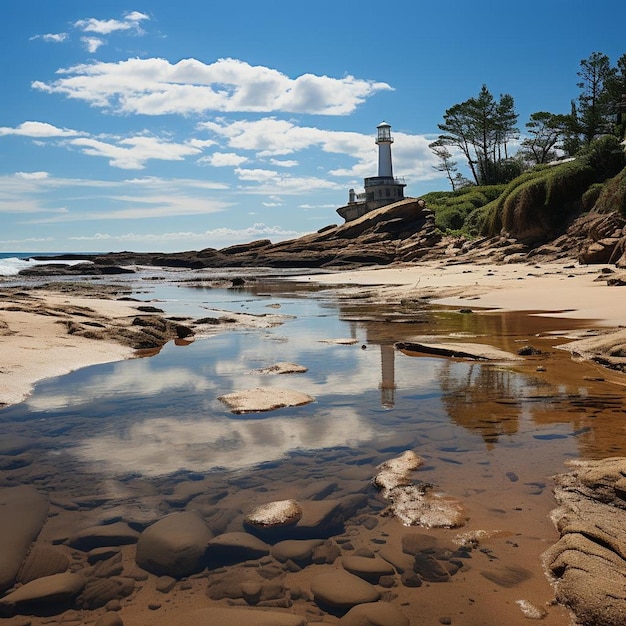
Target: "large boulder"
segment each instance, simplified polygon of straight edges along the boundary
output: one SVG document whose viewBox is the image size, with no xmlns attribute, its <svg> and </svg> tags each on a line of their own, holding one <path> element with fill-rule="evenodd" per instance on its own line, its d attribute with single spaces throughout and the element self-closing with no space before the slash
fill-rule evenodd
<svg viewBox="0 0 626 626">
<path fill-rule="evenodd" d="M 138 566 L 156 575 L 166 575 L 179 578 L 199 572 L 206 566 L 205 556 L 207 543 L 212 539 L 212 534 L 202 518 L 196 513 L 191 511 L 172 514 L 158 521 L 144 530 L 139 537 L 137 544 L 136 561 Z"/>
</svg>

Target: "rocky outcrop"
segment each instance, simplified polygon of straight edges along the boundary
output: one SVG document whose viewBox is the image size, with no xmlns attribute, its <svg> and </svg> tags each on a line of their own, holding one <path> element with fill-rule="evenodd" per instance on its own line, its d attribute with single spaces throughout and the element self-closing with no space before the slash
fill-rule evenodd
<svg viewBox="0 0 626 626">
<path fill-rule="evenodd" d="M 569 462 L 572 468 L 570 472 L 556 476 L 555 496 L 561 507 L 551 515 L 562 538 L 544 554 L 545 564 L 549 573 L 554 577 L 557 599 L 573 611 L 579 623 L 585 626 L 616 626 L 624 624 L 624 607 L 626 603 L 626 588 L 623 582 L 626 576 L 626 458 L 609 458 L 604 460 Z"/>
</svg>

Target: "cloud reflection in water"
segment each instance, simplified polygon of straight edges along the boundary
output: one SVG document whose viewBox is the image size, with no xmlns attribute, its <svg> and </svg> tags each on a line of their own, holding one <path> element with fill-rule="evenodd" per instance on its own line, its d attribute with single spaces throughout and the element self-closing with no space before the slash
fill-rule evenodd
<svg viewBox="0 0 626 626">
<path fill-rule="evenodd" d="M 80 442 L 72 450 L 81 460 L 93 465 L 92 469 L 110 474 L 136 472 L 146 476 L 156 476 L 175 472 L 182 469 L 203 472 L 216 468 L 233 470 L 279 459 L 296 450 L 311 450 L 354 445 L 378 437 L 379 433 L 352 408 L 342 407 L 319 412 L 314 416 L 297 418 L 277 417 L 262 419 L 236 419 L 222 418 L 183 420 L 168 418 L 146 419 L 129 427 L 122 435 L 107 435 L 91 437 Z"/>
</svg>

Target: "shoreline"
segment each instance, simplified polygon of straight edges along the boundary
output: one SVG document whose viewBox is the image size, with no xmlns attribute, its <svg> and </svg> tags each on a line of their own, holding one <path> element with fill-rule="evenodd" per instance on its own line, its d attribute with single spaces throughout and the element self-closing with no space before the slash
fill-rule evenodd
<svg viewBox="0 0 626 626">
<path fill-rule="evenodd" d="M 335 290 L 340 297 L 364 296 L 382 304 L 399 302 L 403 299 L 425 299 L 432 304 L 453 307 L 469 307 L 496 312 L 511 311 L 527 312 L 537 315 L 588 321 L 591 329 L 604 328 L 601 338 L 593 340 L 586 338 L 584 343 L 565 347 L 588 359 L 626 344 L 626 330 L 619 328 L 626 324 L 626 298 L 619 298 L 620 287 L 608 286 L 605 279 L 612 275 L 605 266 L 581 266 L 573 263 L 527 264 L 453 264 L 444 261 L 413 265 L 403 264 L 322 274 L 291 276 L 284 280 L 310 281 Z M 0 288 L 0 331 L 3 347 L 0 363 L 1 380 L 0 407 L 22 402 L 31 393 L 34 385 L 43 379 L 68 373 L 83 367 L 134 358 L 139 354 L 119 335 L 119 328 L 130 326 L 140 304 L 113 299 L 104 284 L 88 295 L 39 289 L 24 293 L 15 288 Z M 71 324 L 86 322 L 105 329 L 98 336 L 71 332 Z M 22 300 L 21 304 L 14 302 L 16 292 Z"/>
</svg>

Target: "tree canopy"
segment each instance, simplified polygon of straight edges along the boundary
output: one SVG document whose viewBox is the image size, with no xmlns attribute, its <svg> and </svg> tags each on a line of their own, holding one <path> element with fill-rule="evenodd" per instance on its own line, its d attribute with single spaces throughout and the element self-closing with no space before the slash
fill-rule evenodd
<svg viewBox="0 0 626 626">
<path fill-rule="evenodd" d="M 517 127 L 518 117 L 512 95 L 502 93 L 497 101 L 484 84 L 478 94 L 445 110 L 442 123 L 437 126 L 443 134 L 429 146 L 439 161 L 435 169 L 445 173 L 454 191 L 464 179 L 457 169 L 456 155 L 463 155 L 475 185 L 491 185 L 509 182 L 528 167 L 549 162 L 561 156 L 573 156 L 600 136 L 613 134 L 621 140 L 626 136 L 626 53 L 621 56 L 614 67 L 605 54 L 594 52 L 586 59 L 580 61 L 577 86 L 580 91 L 577 97 L 572 99 L 569 113 L 554 113 L 542 110 L 532 114 L 526 124 L 522 140 L 518 145 L 520 133 Z"/>
</svg>

